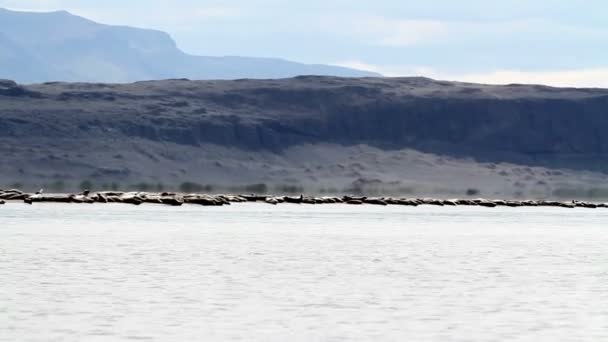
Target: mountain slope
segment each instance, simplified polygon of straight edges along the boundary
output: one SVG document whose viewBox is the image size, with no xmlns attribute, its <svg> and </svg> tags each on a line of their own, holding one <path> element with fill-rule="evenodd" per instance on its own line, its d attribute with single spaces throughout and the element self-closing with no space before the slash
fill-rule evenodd
<svg viewBox="0 0 608 342">
<path fill-rule="evenodd" d="M 0 68 L 2 77 L 13 79 L 33 79 L 49 77 L 51 74 L 51 69 L 43 65 L 43 64 L 35 55 L 30 53 L 0 32 Z"/>
<path fill-rule="evenodd" d="M 0 151 L 4 161 L 0 173 L 5 181 L 67 180 L 90 179 L 96 182 L 134 183 L 140 181 L 178 184 L 183 181 L 217 184 L 226 183 L 295 183 L 310 186 L 347 188 L 353 184 L 377 183 L 392 189 L 422 184 L 442 189 L 477 187 L 496 193 L 530 191 L 537 188 L 557 187 L 591 178 L 586 184 L 602 185 L 608 166 L 608 90 L 560 88 L 529 85 L 492 86 L 438 81 L 422 78 L 344 78 L 310 76 L 276 80 L 197 81 L 173 80 L 117 84 L 57 83 L 22 86 L 6 81 L 0 84 Z"/>
<path fill-rule="evenodd" d="M 208 57 L 188 55 L 179 50 L 169 35 L 159 31 L 120 26 L 103 25 L 63 11 L 44 13 L 19 12 L 0 9 L 0 77 L 12 79 L 25 83 L 53 81 L 127 82 L 143 80 L 174 78 L 212 79 L 263 78 L 279 78 L 310 74 L 344 76 L 348 77 L 377 76 L 377 74 L 340 67 L 319 65 L 309 65 L 277 59 L 237 57 Z"/>
</svg>

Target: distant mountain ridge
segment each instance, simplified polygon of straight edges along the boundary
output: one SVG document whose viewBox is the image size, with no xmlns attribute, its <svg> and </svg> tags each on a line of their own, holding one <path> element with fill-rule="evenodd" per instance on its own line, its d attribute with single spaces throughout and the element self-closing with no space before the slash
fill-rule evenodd
<svg viewBox="0 0 608 342">
<path fill-rule="evenodd" d="M 275 58 L 223 57 L 196 56 L 183 53 L 167 33 L 154 30 L 100 24 L 64 11 L 39 13 L 35 12 L 22 12 L 0 9 L 0 78 L 12 79 L 22 83 L 36 83 L 52 81 L 124 83 L 137 81 L 174 78 L 207 79 L 272 78 L 284 78 L 302 75 L 325 75 L 347 77 L 380 76 L 374 73 L 336 66 L 303 64 Z"/>
</svg>

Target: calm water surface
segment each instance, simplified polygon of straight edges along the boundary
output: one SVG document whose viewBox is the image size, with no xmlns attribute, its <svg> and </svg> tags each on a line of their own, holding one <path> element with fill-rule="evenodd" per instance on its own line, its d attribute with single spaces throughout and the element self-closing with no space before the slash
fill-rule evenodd
<svg viewBox="0 0 608 342">
<path fill-rule="evenodd" d="M 480 208 L 314 206 L 245 204 L 222 208 L 104 205 L 9 204 L 0 207 L 0 341 L 116 341 L 137 340 L 170 341 L 608 341 L 608 210 L 573 210 L 549 208 L 486 209 Z"/>
</svg>

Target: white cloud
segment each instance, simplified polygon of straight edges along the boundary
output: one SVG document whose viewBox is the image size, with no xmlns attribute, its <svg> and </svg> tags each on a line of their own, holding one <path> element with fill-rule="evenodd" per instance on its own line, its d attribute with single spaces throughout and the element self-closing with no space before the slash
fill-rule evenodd
<svg viewBox="0 0 608 342">
<path fill-rule="evenodd" d="M 359 14 L 352 14 L 348 15 L 328 15 L 320 17 L 318 28 L 324 33 L 331 33 L 335 35 L 348 38 L 359 41 L 363 41 L 370 45 L 386 46 L 393 47 L 405 47 L 435 41 L 447 36 L 448 30 L 446 24 L 440 21 L 432 20 L 426 20 L 394 19 L 388 17 Z"/>
<path fill-rule="evenodd" d="M 231 18 L 243 16 L 242 15 L 241 11 L 233 8 L 223 7 L 211 7 L 207 8 L 197 8 L 192 11 L 188 11 L 195 17 L 200 18 Z"/>
<path fill-rule="evenodd" d="M 28 1 L 20 0 L 9 0 L 7 1 L 0 1 L 0 7 L 7 8 L 18 11 L 35 11 L 33 12 L 42 11 L 51 11 L 64 9 L 60 1 L 52 0 L 46 0 L 34 1 L 26 0 Z"/>
<path fill-rule="evenodd" d="M 424 76 L 436 79 L 489 84 L 510 84 L 514 83 L 531 84 L 541 84 L 560 87 L 593 87 L 608 88 L 608 67 L 564 70 L 540 71 L 499 70 L 490 72 L 476 72 L 464 73 L 442 72 L 430 67 L 420 66 L 394 65 L 381 65 L 371 64 L 356 60 L 352 60 L 335 63 L 337 65 L 376 72 L 388 77 Z"/>
<path fill-rule="evenodd" d="M 0 0 L 0 7 L 4 7 L 14 10 L 41 12 L 60 10 L 66 10 L 74 14 L 107 24 L 136 26 L 148 28 L 156 28 L 171 31 L 185 27 L 193 26 L 200 22 L 217 19 L 225 19 L 243 17 L 243 12 L 237 8 L 211 5 L 203 6 L 196 4 L 185 6 L 176 6 L 174 2 L 163 0 L 155 2 L 154 6 L 143 6 L 138 2 L 125 3 L 120 11 L 110 3 L 93 3 L 89 4 L 65 0 L 7 0 Z"/>
<path fill-rule="evenodd" d="M 147 9 L 141 12 L 141 16 L 133 18 L 128 18 L 129 13 L 124 13 L 123 16 L 117 16 L 113 10 L 106 10 L 90 9 L 86 11 L 83 10 L 77 13 L 89 18 L 95 18 L 104 23 L 119 25 L 126 23 L 133 26 L 158 29 L 166 31 L 170 33 L 185 30 L 196 30 L 201 23 L 217 20 L 233 19 L 242 16 L 242 13 L 236 9 L 225 7 L 177 7 L 169 5 L 165 5 L 165 7 L 158 6 L 154 8 Z"/>
<path fill-rule="evenodd" d="M 395 20 L 379 17 L 371 17 L 363 24 L 366 29 L 374 31 L 378 36 L 376 44 L 385 46 L 400 47 L 410 46 L 435 40 L 446 35 L 447 31 L 446 25 L 442 22 L 429 20 Z"/>
</svg>

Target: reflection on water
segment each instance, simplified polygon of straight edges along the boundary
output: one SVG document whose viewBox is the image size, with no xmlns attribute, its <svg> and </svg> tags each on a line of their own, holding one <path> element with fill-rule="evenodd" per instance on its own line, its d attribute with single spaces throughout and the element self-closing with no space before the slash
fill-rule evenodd
<svg viewBox="0 0 608 342">
<path fill-rule="evenodd" d="M 179 341 L 529 341 L 598 341 L 608 339 L 608 210 L 572 210 L 549 208 L 486 209 L 480 208 L 310 206 L 247 204 L 221 208 L 105 205 L 34 205 L 9 204 L 0 208 L 0 341 L 110 341 L 133 340 Z"/>
</svg>

